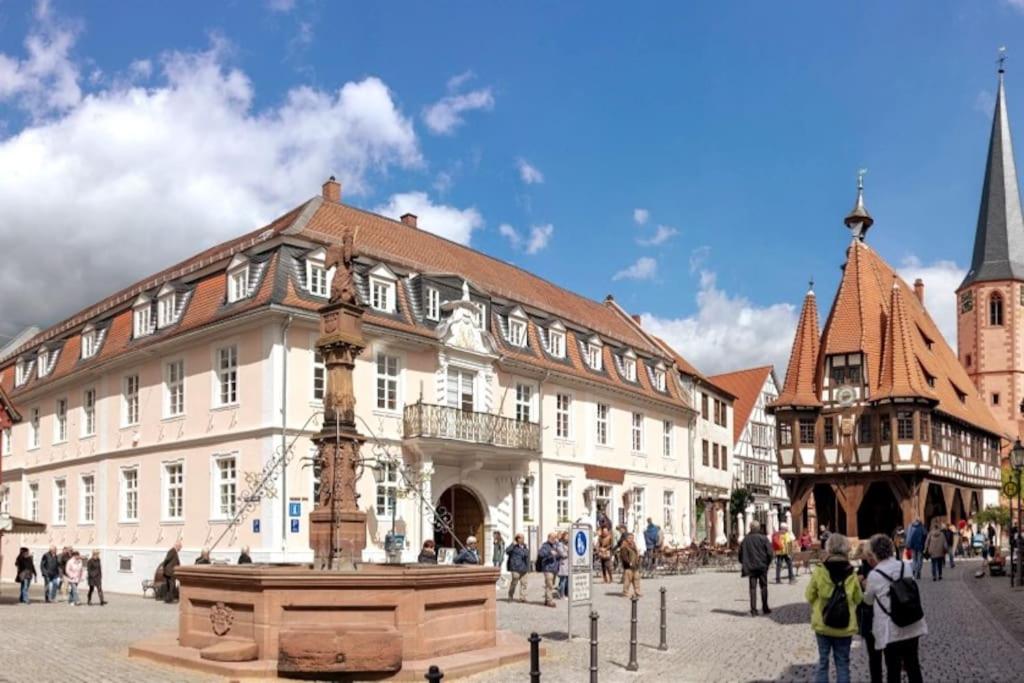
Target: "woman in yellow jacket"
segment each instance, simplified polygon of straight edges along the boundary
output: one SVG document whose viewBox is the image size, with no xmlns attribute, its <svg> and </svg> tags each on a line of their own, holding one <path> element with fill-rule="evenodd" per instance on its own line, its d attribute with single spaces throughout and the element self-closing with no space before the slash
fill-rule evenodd
<svg viewBox="0 0 1024 683">
<path fill-rule="evenodd" d="M 862 590 L 858 579 L 849 561 L 850 547 L 849 539 L 840 534 L 832 534 L 826 544 L 827 560 L 814 570 L 804 595 L 811 606 L 811 624 L 817 639 L 819 658 L 815 681 L 825 683 L 829 682 L 829 658 L 831 654 L 835 662 L 838 683 L 850 683 L 850 652 L 853 635 L 857 633 L 856 607 L 862 600 Z M 840 589 L 845 595 L 844 601 L 841 594 L 833 596 Z"/>
</svg>

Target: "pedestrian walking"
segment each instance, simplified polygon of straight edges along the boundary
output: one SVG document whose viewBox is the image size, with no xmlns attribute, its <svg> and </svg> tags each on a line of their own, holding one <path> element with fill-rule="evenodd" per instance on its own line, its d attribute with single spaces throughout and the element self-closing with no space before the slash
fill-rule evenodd
<svg viewBox="0 0 1024 683">
<path fill-rule="evenodd" d="M 819 657 L 815 680 L 821 683 L 829 683 L 830 654 L 835 664 L 837 683 L 850 683 L 850 650 L 853 636 L 857 631 L 857 606 L 862 600 L 862 588 L 849 561 L 850 546 L 849 541 L 843 534 L 830 534 L 826 546 L 826 560 L 815 568 L 805 593 L 805 598 L 811 606 L 811 625 L 816 635 Z"/>
<path fill-rule="evenodd" d="M 927 633 L 927 627 L 924 617 L 911 620 L 913 615 L 920 614 L 920 602 L 916 587 L 909 575 L 912 571 L 903 560 L 894 557 L 894 548 L 891 539 L 883 534 L 876 534 L 870 538 L 871 552 L 878 562 L 868 576 L 865 584 L 864 601 L 877 607 L 874 613 L 873 630 L 876 648 L 883 650 L 887 683 L 900 683 L 902 672 L 906 672 L 909 683 L 922 683 L 923 678 L 918 654 L 920 637 Z M 904 625 L 897 625 L 893 618 L 897 616 Z"/>
<path fill-rule="evenodd" d="M 68 585 L 68 604 L 74 606 L 79 606 L 78 586 L 83 577 L 84 569 L 83 563 L 78 551 L 72 551 L 71 555 L 65 567 L 65 575 Z"/>
<path fill-rule="evenodd" d="M 989 546 L 990 551 L 997 547 L 997 533 L 995 528 L 993 524 L 989 523 L 987 527 L 987 534 Z"/>
<path fill-rule="evenodd" d="M 761 531 L 761 525 L 756 519 L 751 522 L 749 533 L 745 537 L 739 548 L 738 558 L 741 565 L 741 576 L 748 577 L 750 604 L 750 612 L 752 616 L 758 616 L 757 603 L 757 589 L 760 585 L 762 612 L 767 615 L 771 613 L 768 603 L 767 572 L 771 565 L 773 554 L 770 542 Z"/>
<path fill-rule="evenodd" d="M 178 539 L 168 551 L 161 565 L 165 584 L 165 588 L 164 599 L 165 603 L 172 603 L 175 598 L 175 575 L 176 569 L 180 564 L 179 553 L 183 544 Z"/>
<path fill-rule="evenodd" d="M 648 570 L 653 570 L 656 564 L 663 542 L 663 536 L 661 528 L 653 522 L 653 518 L 647 517 L 647 525 L 643 533 L 646 548 L 645 555 L 645 564 Z"/>
<path fill-rule="evenodd" d="M 508 592 L 508 601 L 512 602 L 518 584 L 519 587 L 519 602 L 526 603 L 527 579 L 530 563 L 529 556 L 530 552 L 528 546 L 524 542 L 524 537 L 521 533 L 515 535 L 513 544 L 506 549 L 507 561 L 506 567 L 511 576 Z"/>
<path fill-rule="evenodd" d="M 466 538 L 466 544 L 456 556 L 454 560 L 454 564 L 460 564 L 480 565 L 480 560 L 479 553 L 477 547 L 477 540 L 473 535 Z"/>
<path fill-rule="evenodd" d="M 101 564 L 100 551 L 94 549 L 89 559 L 86 563 L 86 574 L 88 589 L 87 600 L 87 604 L 91 606 L 94 589 L 98 594 L 100 607 L 106 605 L 105 599 L 102 586 L 102 568 Z"/>
<path fill-rule="evenodd" d="M 249 546 L 242 546 L 237 563 L 238 565 L 247 564 L 252 564 L 253 562 L 250 554 L 250 550 Z"/>
<path fill-rule="evenodd" d="M 623 588 L 623 596 L 629 598 L 633 596 L 641 597 L 640 586 L 640 555 L 636 547 L 633 534 L 627 533 L 619 549 L 618 554 L 623 570 L 622 584 Z"/>
<path fill-rule="evenodd" d="M 612 565 L 612 534 L 608 527 L 602 526 L 599 530 L 597 538 L 596 547 L 597 556 L 600 564 L 603 582 L 607 584 L 613 582 Z"/>
<path fill-rule="evenodd" d="M 506 545 L 501 532 L 497 530 L 493 532 L 493 542 L 492 563 L 494 567 L 500 568 L 505 556 Z"/>
<path fill-rule="evenodd" d="M 16 569 L 16 580 L 20 585 L 20 593 L 19 602 L 25 604 L 30 604 L 29 591 L 32 582 L 37 576 L 31 551 L 26 547 L 21 547 L 15 561 Z"/>
<path fill-rule="evenodd" d="M 60 582 L 58 586 L 58 593 L 64 596 L 67 592 L 65 571 L 67 563 L 71 556 L 72 549 L 68 546 L 64 546 L 61 552 L 58 556 L 58 564 L 60 576 Z"/>
<path fill-rule="evenodd" d="M 948 547 L 947 552 L 949 563 L 951 569 L 955 567 L 955 557 L 959 544 L 959 534 L 954 524 L 949 524 L 943 528 L 943 532 L 946 538 Z"/>
<path fill-rule="evenodd" d="M 949 546 L 942 523 L 938 520 L 934 520 L 932 524 L 932 528 L 927 537 L 926 546 L 926 550 L 931 562 L 931 572 L 933 582 L 942 579 L 943 568 L 949 548 Z"/>
<path fill-rule="evenodd" d="M 775 555 L 776 571 L 776 584 L 781 584 L 781 569 L 784 564 L 787 566 L 789 583 L 795 583 L 796 579 L 794 575 L 792 554 L 795 540 L 786 523 L 781 523 L 778 531 L 774 532 L 772 538 L 772 548 Z"/>
<path fill-rule="evenodd" d="M 906 546 L 911 552 L 912 565 L 913 575 L 915 579 L 920 580 L 922 571 L 923 558 L 927 535 L 927 532 L 920 518 L 915 518 L 907 532 L 906 537 Z"/>
<path fill-rule="evenodd" d="M 201 550 L 200 556 L 195 560 L 195 565 L 208 565 L 212 563 L 210 556 L 210 550 L 204 547 Z"/>
<path fill-rule="evenodd" d="M 551 607 L 555 606 L 557 587 L 557 576 L 559 565 L 558 542 L 558 536 L 554 531 L 547 535 L 547 540 L 538 551 L 538 569 L 543 573 L 545 585 L 545 605 Z"/>
<path fill-rule="evenodd" d="M 882 665 L 883 657 L 882 651 L 876 647 L 873 632 L 873 623 L 874 611 L 873 606 L 862 600 L 857 609 L 858 632 L 862 639 L 868 656 L 870 681 L 874 683 L 882 683 L 883 669 Z M 865 590 L 867 576 L 877 564 L 877 560 L 870 550 L 870 543 L 866 541 L 861 543 L 858 552 L 861 563 L 857 573 L 862 590 Z"/>
<path fill-rule="evenodd" d="M 568 596 L 569 550 L 568 544 L 569 536 L 567 531 L 563 531 L 559 536 L 558 543 L 559 562 L 558 573 L 558 592 L 560 597 L 564 598 Z"/>
<path fill-rule="evenodd" d="M 44 596 L 45 602 L 49 603 L 55 600 L 60 587 L 61 573 L 59 561 L 56 546 L 51 545 L 47 553 L 44 554 L 40 561 L 40 571 L 41 577 L 44 583 Z"/>
<path fill-rule="evenodd" d="M 800 536 L 799 541 L 799 545 L 801 552 L 805 551 L 810 550 L 813 544 L 813 540 L 809 529 L 804 528 Z"/>
</svg>

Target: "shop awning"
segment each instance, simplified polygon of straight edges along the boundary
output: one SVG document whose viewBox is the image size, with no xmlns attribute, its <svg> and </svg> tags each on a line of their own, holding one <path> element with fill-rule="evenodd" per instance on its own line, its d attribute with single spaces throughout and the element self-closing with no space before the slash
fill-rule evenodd
<svg viewBox="0 0 1024 683">
<path fill-rule="evenodd" d="M 609 467 L 593 465 L 585 465 L 585 474 L 588 479 L 621 485 L 624 481 L 625 474 L 625 470 Z"/>
<path fill-rule="evenodd" d="M 27 534 L 33 534 L 44 533 L 46 530 L 46 524 L 37 521 L 27 520 L 4 513 L 0 513 L 0 532 Z"/>
</svg>

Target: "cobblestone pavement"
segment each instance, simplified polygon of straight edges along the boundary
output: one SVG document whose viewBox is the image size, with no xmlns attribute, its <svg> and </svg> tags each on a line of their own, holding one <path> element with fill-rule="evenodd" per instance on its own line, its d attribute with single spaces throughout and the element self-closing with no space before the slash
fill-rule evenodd
<svg viewBox="0 0 1024 683">
<path fill-rule="evenodd" d="M 618 596 L 618 586 L 595 583 L 595 607 L 600 615 L 599 676 L 602 681 L 657 680 L 674 681 L 812 681 L 817 654 L 803 593 L 808 576 L 801 575 L 796 586 L 770 584 L 771 616 L 749 617 L 746 584 L 736 573 L 708 572 L 695 575 L 645 581 L 639 606 L 638 673 L 628 673 L 629 602 Z M 10 603 L 16 587 L 5 583 L 0 604 L 0 683 L 102 681 L 205 681 L 216 680 L 126 657 L 127 645 L 133 641 L 176 628 L 177 609 L 135 596 L 111 595 L 111 604 L 103 608 L 45 604 L 38 600 L 28 607 Z M 940 582 L 923 581 L 921 586 L 930 632 L 921 642 L 925 680 L 962 681 L 1013 681 L 1021 678 L 1008 663 L 1024 657 L 1023 644 L 990 615 L 989 605 L 1001 620 L 1024 620 L 1024 589 L 1011 594 L 1007 579 L 974 579 L 979 561 L 962 562 Z M 574 640 L 565 641 L 566 607 L 546 608 L 542 605 L 540 576 L 531 575 L 530 604 L 499 602 L 499 627 L 526 636 L 533 630 L 543 635 L 548 654 L 542 661 L 542 681 L 586 681 L 589 659 L 587 607 L 574 611 Z M 528 681 L 528 664 L 520 663 L 471 678 L 478 683 Z M 659 652 L 658 588 L 667 587 L 669 652 Z M 856 638 L 852 655 L 853 680 L 867 680 L 866 655 Z"/>
</svg>

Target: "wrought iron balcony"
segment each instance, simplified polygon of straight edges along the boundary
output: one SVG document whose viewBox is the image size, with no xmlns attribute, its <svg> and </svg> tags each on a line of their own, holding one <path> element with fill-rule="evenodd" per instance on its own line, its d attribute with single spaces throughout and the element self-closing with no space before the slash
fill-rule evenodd
<svg viewBox="0 0 1024 683">
<path fill-rule="evenodd" d="M 467 411 L 452 407 L 418 402 L 404 407 L 404 439 L 417 438 L 442 439 L 519 450 L 540 451 L 540 425 L 530 422 L 524 422 L 490 413 Z"/>
</svg>

